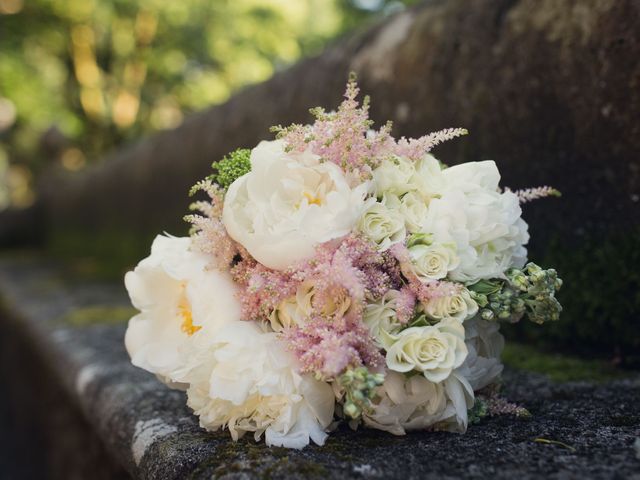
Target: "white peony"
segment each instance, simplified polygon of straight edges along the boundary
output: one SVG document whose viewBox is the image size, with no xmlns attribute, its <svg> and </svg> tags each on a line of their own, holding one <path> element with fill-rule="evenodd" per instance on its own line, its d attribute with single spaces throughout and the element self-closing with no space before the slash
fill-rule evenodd
<svg viewBox="0 0 640 480">
<path fill-rule="evenodd" d="M 207 346 L 212 335 L 223 326 L 240 319 L 240 306 L 236 296 L 236 287 L 228 274 L 206 268 L 211 261 L 206 255 L 190 250 L 191 238 L 181 238 L 157 236 L 153 243 L 150 256 L 142 260 L 135 269 L 125 274 L 125 285 L 133 304 L 140 312 L 130 320 L 125 336 L 125 344 L 133 364 L 155 374 L 168 383 L 190 381 L 189 373 L 198 366 L 198 357 Z"/>
<path fill-rule="evenodd" d="M 446 319 L 433 326 L 411 327 L 391 336 L 393 343 L 387 348 L 386 359 L 387 367 L 394 371 L 404 373 L 414 370 L 422 373 L 425 378 L 435 383 L 441 382 L 450 376 L 453 370 L 461 366 L 467 355 L 467 348 L 464 342 L 465 333 L 464 328 L 458 320 Z"/>
<path fill-rule="evenodd" d="M 363 321 L 368 328 L 371 336 L 379 347 L 384 347 L 385 343 L 389 338 L 391 334 L 395 334 L 402 325 L 398 320 L 396 311 L 397 305 L 397 299 L 400 294 L 398 290 L 389 290 L 383 297 L 372 303 L 366 304 L 363 314 Z"/>
<path fill-rule="evenodd" d="M 405 222 L 404 218 L 399 209 L 399 199 L 391 194 L 383 198 L 381 202 L 377 202 L 370 206 L 364 213 L 358 223 L 358 229 L 373 242 L 377 244 L 380 251 L 385 251 L 393 245 L 404 241 L 406 236 Z"/>
<path fill-rule="evenodd" d="M 460 369 L 475 391 L 479 390 L 495 382 L 502 372 L 503 366 L 500 360 L 500 356 L 504 347 L 504 338 L 499 332 L 500 324 L 494 321 L 485 321 L 477 316 L 465 323 L 466 336 L 465 340 L 469 353 L 463 365 Z"/>
<path fill-rule="evenodd" d="M 461 323 L 475 315 L 478 311 L 478 305 L 471 297 L 469 292 L 466 288 L 462 287 L 459 292 L 453 295 L 432 298 L 421 304 L 421 310 L 430 318 L 437 321 L 445 319 L 454 319 Z"/>
<path fill-rule="evenodd" d="M 456 252 L 454 244 L 446 244 L 434 243 L 430 245 L 422 244 L 411 245 L 408 250 L 412 261 L 412 270 L 419 279 L 426 282 L 445 278 L 451 270 L 455 270 L 458 266 L 460 262 Z"/>
<path fill-rule="evenodd" d="M 501 277 L 506 269 L 512 266 L 522 266 L 526 260 L 526 250 L 524 246 L 528 240 L 527 225 L 521 218 L 521 209 L 516 195 L 511 192 L 499 193 L 498 186 L 500 175 L 493 161 L 465 163 L 442 171 L 443 185 L 438 186 L 438 197 L 432 199 L 422 226 L 422 232 L 433 235 L 434 242 L 454 244 L 461 264 L 448 275 L 452 280 L 468 283 L 473 283 L 481 279 Z"/>
<path fill-rule="evenodd" d="M 352 229 L 366 207 L 365 198 L 369 185 L 362 184 L 352 189 L 340 167 L 330 162 L 321 162 L 319 157 L 309 152 L 294 154 L 285 152 L 283 142 L 279 140 L 270 142 L 262 141 L 251 153 L 251 171 L 233 182 L 226 193 L 223 210 L 223 222 L 230 236 L 246 248 L 257 261 L 270 268 L 281 270 L 313 256 L 315 247 L 319 244 L 348 234 Z"/>
<path fill-rule="evenodd" d="M 386 374 L 384 384 L 376 390 L 378 395 L 374 402 L 372 411 L 363 414 L 363 420 L 366 425 L 398 435 L 404 435 L 407 431 L 431 428 L 459 432 L 465 432 L 468 423 L 467 412 L 474 404 L 474 396 L 472 388 L 466 380 L 456 371 L 444 381 L 439 383 L 434 383 L 421 376 L 412 376 L 408 378 L 397 372 L 390 371 Z"/>
<path fill-rule="evenodd" d="M 321 446 L 327 437 L 326 431 L 333 419 L 335 397 L 332 389 L 327 383 L 316 380 L 312 375 L 301 375 L 297 373 L 299 366 L 295 358 L 278 338 L 276 333 L 263 332 L 256 323 L 239 321 L 228 325 L 218 332 L 211 343 L 210 374 L 207 381 L 191 385 L 187 391 L 189 405 L 199 417 L 201 426 L 210 430 L 228 427 L 235 441 L 247 432 L 253 432 L 257 441 L 264 432 L 266 444 L 300 449 L 309 444 L 310 440 Z"/>
</svg>

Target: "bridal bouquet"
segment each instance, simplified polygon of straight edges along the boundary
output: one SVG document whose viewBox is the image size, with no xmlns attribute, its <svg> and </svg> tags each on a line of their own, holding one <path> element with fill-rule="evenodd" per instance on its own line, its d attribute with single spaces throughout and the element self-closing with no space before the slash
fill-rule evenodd
<svg viewBox="0 0 640 480">
<path fill-rule="evenodd" d="M 199 213 L 185 217 L 193 226 L 190 238 L 157 236 L 147 257 L 125 276 L 125 284 L 138 314 L 131 319 L 124 339 L 133 364 L 157 375 L 168 386 L 185 390 L 188 404 L 207 430 L 228 429 L 234 441 L 249 431 L 269 444 L 301 449 L 312 441 L 321 446 L 340 420 L 401 435 L 410 430 L 466 431 L 470 415 L 507 407 L 486 393 L 501 375 L 500 356 L 504 341 L 499 331 L 500 321 L 515 322 L 524 317 L 539 324 L 559 318 L 561 307 L 554 295 L 561 283 L 555 272 L 526 262 L 527 225 L 521 217 L 522 202 L 558 193 L 548 187 L 513 192 L 499 187 L 500 173 L 492 160 L 447 167 L 429 152 L 439 143 L 467 133 L 464 129 L 447 129 L 416 139 L 392 138 L 390 123 L 375 131 L 368 117 L 368 99 L 359 104 L 355 80 L 348 83 L 344 101 L 335 113 L 314 108 L 315 123 L 274 128 L 277 140 L 260 142 L 253 150 L 239 149 L 213 165 L 214 174 L 193 188 L 207 193 L 207 201 L 196 201 L 191 208 Z"/>
</svg>

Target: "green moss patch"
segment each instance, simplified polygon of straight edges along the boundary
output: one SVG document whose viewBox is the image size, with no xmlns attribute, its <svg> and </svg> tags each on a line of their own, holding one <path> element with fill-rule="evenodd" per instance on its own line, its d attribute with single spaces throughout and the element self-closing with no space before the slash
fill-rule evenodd
<svg viewBox="0 0 640 480">
<path fill-rule="evenodd" d="M 591 381 L 602 382 L 626 376 L 625 372 L 601 360 L 589 360 L 567 355 L 544 353 L 530 346 L 507 341 L 502 357 L 503 361 L 507 366 L 517 369 L 548 375 L 550 379 L 557 382 L 580 381 Z"/>
</svg>

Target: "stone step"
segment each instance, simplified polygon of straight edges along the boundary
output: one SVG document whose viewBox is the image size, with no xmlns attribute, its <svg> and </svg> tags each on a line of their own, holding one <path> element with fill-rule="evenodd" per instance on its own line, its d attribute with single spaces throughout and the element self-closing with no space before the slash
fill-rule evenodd
<svg viewBox="0 0 640 480">
<path fill-rule="evenodd" d="M 58 403 L 42 404 L 38 416 L 50 417 L 66 409 L 65 421 L 40 423 L 41 429 L 58 428 L 47 435 L 71 446 L 47 476 L 51 478 L 121 478 L 166 479 L 191 478 L 506 478 L 639 478 L 640 463 L 633 443 L 640 434 L 640 376 L 599 385 L 586 383 L 554 384 L 542 376 L 521 372 L 506 372 L 506 397 L 527 407 L 534 416 L 528 420 L 506 416 L 486 419 L 470 428 L 466 435 L 422 432 L 400 437 L 369 430 L 354 432 L 341 426 L 322 448 L 313 446 L 297 451 L 267 447 L 248 438 L 234 444 L 226 432 L 206 433 L 186 406 L 184 394 L 167 388 L 148 373 L 131 366 L 122 342 L 127 318 L 132 314 L 123 286 L 80 279 L 37 257 L 13 258 L 0 258 L 0 314 L 1 380 L 9 383 L 8 398 L 18 393 L 32 397 L 29 408 L 38 410 L 38 401 L 45 396 L 45 390 L 59 390 Z M 21 409 L 14 405 L 6 418 L 18 418 Z M 0 462 L 0 478 L 34 478 L 17 474 L 5 476 Z M 69 476 L 69 471 L 84 473 Z"/>
</svg>

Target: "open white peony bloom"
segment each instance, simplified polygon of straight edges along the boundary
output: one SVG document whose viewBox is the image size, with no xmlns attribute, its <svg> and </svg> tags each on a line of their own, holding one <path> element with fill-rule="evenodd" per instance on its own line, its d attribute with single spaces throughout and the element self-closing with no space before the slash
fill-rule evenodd
<svg viewBox="0 0 640 480">
<path fill-rule="evenodd" d="M 352 229 L 366 207 L 365 201 L 368 185 L 362 184 L 352 189 L 340 168 L 332 162 L 321 162 L 319 157 L 309 152 L 295 154 L 284 152 L 284 142 L 279 141 L 264 141 L 251 151 L 251 171 L 233 182 L 226 193 L 223 211 L 223 222 L 230 236 L 246 248 L 255 259 L 269 268 L 281 270 L 313 256 L 315 247 L 319 244 L 348 234 Z"/>
<path fill-rule="evenodd" d="M 239 321 L 229 324 L 216 334 L 210 346 L 211 357 L 209 361 L 210 375 L 206 381 L 191 385 L 187 392 L 189 405 L 200 418 L 201 426 L 214 431 L 227 425 L 233 438 L 237 439 L 247 432 L 253 432 L 257 441 L 264 432 L 266 444 L 301 449 L 312 440 L 319 445 L 323 444 L 327 435 L 325 431 L 333 419 L 335 397 L 332 389 L 327 383 L 316 380 L 312 375 L 301 375 L 297 373 L 299 366 L 296 360 L 281 342 L 276 333 L 263 332 L 256 323 Z"/>
<path fill-rule="evenodd" d="M 474 393 L 466 379 L 456 371 L 451 376 L 441 383 L 434 383 L 421 376 L 416 375 L 408 378 L 399 373 L 391 371 L 386 374 L 384 384 L 378 388 L 372 411 L 364 414 L 362 419 L 366 425 L 398 435 L 404 435 L 407 431 L 433 428 L 437 430 L 444 430 L 458 432 L 466 431 L 468 421 L 467 412 L 474 404 Z"/>
<path fill-rule="evenodd" d="M 404 373 L 414 370 L 422 373 L 426 379 L 436 383 L 443 381 L 450 376 L 453 370 L 461 366 L 467 355 L 467 348 L 464 341 L 465 331 L 461 323 L 454 319 L 444 319 L 434 326 L 410 327 L 394 335 L 389 335 L 393 343 L 387 343 L 386 363 L 389 369 L 398 372 Z"/>
<path fill-rule="evenodd" d="M 125 284 L 133 304 L 141 312 L 130 320 L 125 337 L 125 344 L 133 364 L 157 375 L 169 383 L 189 382 L 191 372 L 198 366 L 199 358 L 212 335 L 225 324 L 240 320 L 240 305 L 236 298 L 236 287 L 228 274 L 206 268 L 210 259 L 204 255 L 190 250 L 191 239 L 157 236 L 153 243 L 150 256 L 142 260 L 133 271 L 128 272 L 125 277 Z"/>
<path fill-rule="evenodd" d="M 452 280 L 468 283 L 473 283 L 481 279 L 501 277 L 506 269 L 512 266 L 522 266 L 526 260 L 526 250 L 524 246 L 528 241 L 527 225 L 521 218 L 521 209 L 516 195 L 511 192 L 499 193 L 498 186 L 500 176 L 494 161 L 484 161 L 467 163 L 442 170 L 436 198 L 432 199 L 422 226 L 422 232 L 432 234 L 435 242 L 455 244 L 460 263 L 458 267 L 448 274 Z"/>
<path fill-rule="evenodd" d="M 465 321 L 466 343 L 469 353 L 463 365 L 460 369 L 475 391 L 479 390 L 496 381 L 503 370 L 503 366 L 500 360 L 500 356 L 504 347 L 504 338 L 499 331 L 500 326 L 498 322 L 484 320 L 478 317 Z"/>
</svg>

